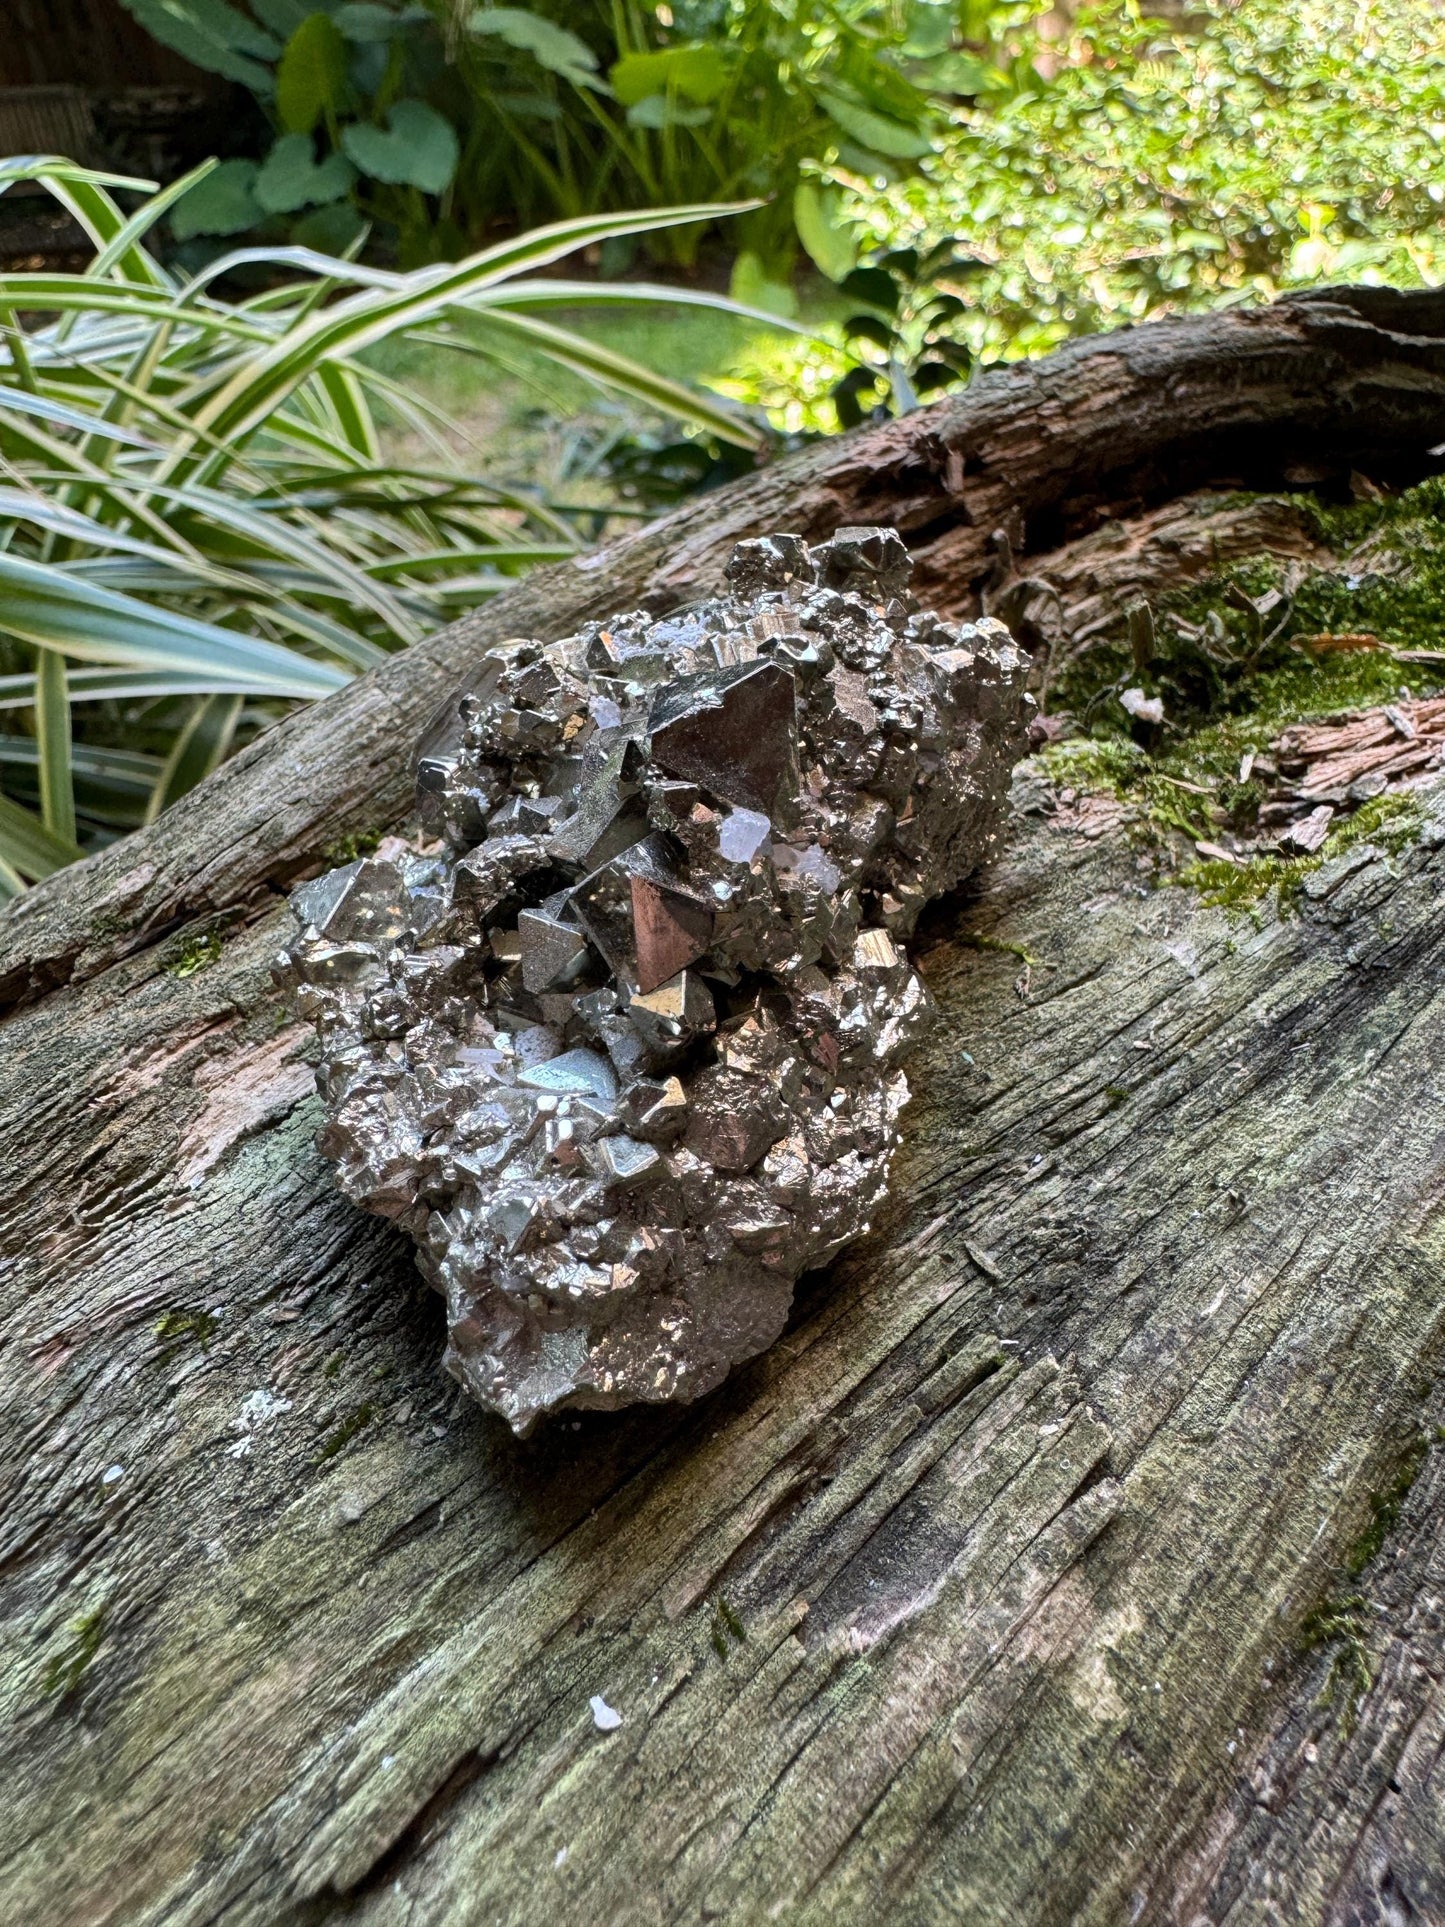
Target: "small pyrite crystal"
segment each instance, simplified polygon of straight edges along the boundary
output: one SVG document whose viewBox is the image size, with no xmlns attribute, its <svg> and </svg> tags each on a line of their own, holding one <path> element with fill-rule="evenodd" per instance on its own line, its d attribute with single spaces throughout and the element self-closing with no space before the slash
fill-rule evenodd
<svg viewBox="0 0 1445 1927">
<path fill-rule="evenodd" d="M 350 1197 L 410 1232 L 424 1273 L 447 1297 L 450 1371 L 521 1434 L 554 1409 L 697 1398 L 781 1332 L 797 1275 L 863 1232 L 883 1194 L 908 1088 L 900 1066 L 930 1014 L 929 995 L 901 949 L 927 900 L 955 886 L 992 847 L 1026 724 L 1025 660 L 996 620 L 956 626 L 916 607 L 906 549 L 894 530 L 850 527 L 815 549 L 786 534 L 738 544 L 722 595 L 661 619 L 625 613 L 558 642 L 507 641 L 430 729 L 417 759 L 419 809 L 436 853 L 383 852 L 307 883 L 292 900 L 302 930 L 278 968 L 321 1033 L 322 1144 Z"/>
</svg>

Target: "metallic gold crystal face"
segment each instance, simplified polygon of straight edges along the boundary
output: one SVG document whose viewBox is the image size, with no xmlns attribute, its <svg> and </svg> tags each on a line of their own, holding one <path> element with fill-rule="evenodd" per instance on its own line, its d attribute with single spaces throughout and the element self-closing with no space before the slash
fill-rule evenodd
<svg viewBox="0 0 1445 1927">
<path fill-rule="evenodd" d="M 348 1195 L 411 1233 L 425 1274 L 447 1296 L 450 1370 L 521 1433 L 549 1410 L 698 1397 L 782 1330 L 797 1275 L 861 1233 L 882 1197 L 908 1087 L 899 1066 L 928 1016 L 928 995 L 901 948 L 928 900 L 956 885 L 990 850 L 1025 727 L 1024 660 L 999 622 L 953 625 L 920 610 L 908 592 L 909 556 L 893 530 L 847 528 L 814 550 L 786 534 L 738 545 L 723 595 L 663 619 L 626 613 L 556 643 L 504 643 L 427 733 L 418 757 L 418 809 L 435 851 L 381 853 L 304 886 L 292 900 L 302 930 L 277 968 L 321 1033 L 322 1142 Z"/>
</svg>

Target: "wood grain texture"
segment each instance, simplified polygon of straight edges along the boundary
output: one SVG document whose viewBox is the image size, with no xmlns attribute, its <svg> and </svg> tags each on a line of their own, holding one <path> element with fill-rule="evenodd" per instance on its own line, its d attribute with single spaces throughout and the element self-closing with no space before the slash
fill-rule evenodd
<svg viewBox="0 0 1445 1927">
<path fill-rule="evenodd" d="M 1438 1372 L 1445 1332 L 1444 794 L 1403 856 L 1359 848 L 1309 879 L 1295 916 L 1237 917 L 1143 882 L 1116 805 L 1062 800 L 1025 772 L 1006 858 L 972 893 L 932 913 L 919 952 L 942 1017 L 920 1058 L 890 1205 L 866 1241 L 803 1289 L 785 1339 L 694 1410 L 572 1419 L 523 1446 L 469 1406 L 439 1371 L 443 1319 L 395 1234 L 344 1204 L 314 1148 L 307 1039 L 269 987 L 284 886 L 341 833 L 400 811 L 399 761 L 424 712 L 485 633 L 473 624 L 298 720 L 118 852 L 50 885 L 1 923 L 14 1008 L 0 1031 L 0 1700 L 10 1736 L 0 1759 L 0 1917 L 8 1923 L 626 1922 L 1333 1923 L 1440 1919 L 1441 1540 Z M 790 498 L 782 468 L 605 562 L 526 590 L 543 616 L 696 584 L 753 515 L 818 531 L 817 470 L 803 465 Z M 1091 408 L 1099 375 L 1164 352 L 1141 332 L 997 381 L 1068 440 L 1067 368 Z M 1433 441 L 1445 438 L 1445 377 L 1425 370 L 1424 324 L 1386 358 Z M 1283 365 L 1303 341 L 1375 324 L 1308 304 L 1253 320 Z M 808 457 L 858 479 L 898 427 Z M 1002 494 L 973 523 L 982 565 Z M 593 1694 L 623 1715 L 615 1733 L 593 1725 Z M 193 938 L 215 927 L 224 939 L 203 968 Z M 1327 406 L 1302 385 L 1301 419 Z"/>
</svg>

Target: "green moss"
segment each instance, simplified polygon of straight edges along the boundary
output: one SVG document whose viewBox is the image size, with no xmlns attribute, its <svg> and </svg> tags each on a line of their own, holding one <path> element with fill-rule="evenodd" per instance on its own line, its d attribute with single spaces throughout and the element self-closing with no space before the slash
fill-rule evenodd
<svg viewBox="0 0 1445 1927">
<path fill-rule="evenodd" d="M 1194 890 L 1203 904 L 1247 911 L 1257 905 L 1278 885 L 1292 899 L 1304 877 L 1319 866 L 1319 857 L 1295 859 L 1266 855 L 1238 864 L 1222 858 L 1191 862 L 1180 869 L 1175 880 L 1185 887 Z"/>
<path fill-rule="evenodd" d="M 1356 1725 L 1359 1707 L 1373 1680 L 1366 1640 L 1368 1629 L 1368 1602 L 1362 1595 L 1354 1594 L 1327 1601 L 1308 1615 L 1301 1628 L 1298 1649 L 1302 1655 L 1333 1647 L 1333 1656 L 1319 1700 L 1321 1706 L 1338 1708 L 1340 1727 L 1347 1735 Z"/>
<path fill-rule="evenodd" d="M 1088 735 L 1043 751 L 1039 760 L 1054 783 L 1111 792 L 1136 806 L 1145 825 L 1200 840 L 1226 825 L 1248 830 L 1266 793 L 1257 776 L 1239 777 L 1243 757 L 1262 754 L 1288 725 L 1398 700 L 1402 688 L 1421 696 L 1445 686 L 1442 614 L 1445 610 L 1445 480 L 1436 479 L 1383 502 L 1312 510 L 1320 539 L 1343 559 L 1336 567 L 1308 569 L 1300 580 L 1269 556 L 1238 563 L 1162 598 L 1152 615 L 1152 655 L 1142 668 L 1135 663 L 1126 634 L 1097 643 L 1065 668 L 1054 690 L 1053 707 L 1072 712 Z M 1130 682 L 1163 699 L 1167 723 L 1150 756 L 1133 739 L 1117 695 Z M 1308 644 L 1319 635 L 1361 635 L 1379 646 L 1318 651 Z M 1262 614 L 1255 603 L 1272 590 L 1279 599 Z M 1400 650 L 1423 651 L 1423 661 L 1401 660 Z"/>
<path fill-rule="evenodd" d="M 747 1635 L 745 1627 L 740 1617 L 724 1595 L 719 1594 L 713 1603 L 709 1630 L 710 1640 L 719 1658 L 727 1658 L 729 1636 L 739 1642 L 746 1640 Z"/>
<path fill-rule="evenodd" d="M 323 861 L 331 868 L 344 867 L 373 852 L 379 845 L 386 833 L 385 829 L 377 828 L 350 833 L 323 851 Z"/>
<path fill-rule="evenodd" d="M 1041 959 L 1032 953 L 1022 944 L 977 933 L 964 933 L 958 940 L 968 947 L 1013 956 L 1030 969 L 1044 967 Z"/>
<path fill-rule="evenodd" d="M 1369 503 L 1341 506 L 1315 505 L 1314 516 L 1322 540 L 1337 554 L 1350 558 L 1349 572 L 1310 571 L 1296 593 L 1291 629 L 1296 634 L 1349 631 L 1370 633 L 1394 648 L 1441 649 L 1441 611 L 1445 604 L 1445 478 L 1435 477 L 1395 496 Z M 1438 682 L 1443 664 L 1431 673 Z"/>
<path fill-rule="evenodd" d="M 1128 738 L 1102 734 L 1097 736 L 1074 738 L 1051 745 L 1040 752 L 1037 760 L 1050 780 L 1058 787 L 1118 792 L 1126 788 L 1150 769 L 1150 757 Z"/>
<path fill-rule="evenodd" d="M 42 1679 L 46 1695 L 63 1696 L 74 1690 L 93 1659 L 103 1636 L 105 1609 L 103 1604 L 73 1620 L 68 1627 L 69 1642 L 65 1650 L 53 1656 L 48 1663 Z"/>
<path fill-rule="evenodd" d="M 1180 868 L 1175 881 L 1196 892 L 1203 904 L 1247 911 L 1261 903 L 1271 890 L 1277 890 L 1277 906 L 1282 917 L 1295 910 L 1306 879 L 1329 860 L 1368 842 L 1395 856 L 1415 840 L 1426 815 L 1417 798 L 1406 792 L 1377 797 L 1332 828 L 1318 854 L 1293 858 L 1265 853 L 1240 864 L 1218 859 L 1194 861 Z"/>
<path fill-rule="evenodd" d="M 1372 1682 L 1367 1642 L 1370 1608 L 1368 1599 L 1359 1592 L 1329 1598 L 1307 1616 L 1301 1627 L 1297 1650 L 1304 1654 L 1331 1647 L 1335 1652 L 1319 1703 L 1339 1708 L 1341 1728 L 1348 1734 L 1357 1719 L 1359 1705 Z M 1389 1482 L 1371 1497 L 1368 1522 L 1346 1553 L 1343 1564 L 1349 1578 L 1358 1580 L 1377 1556 L 1398 1523 L 1403 1506 L 1424 1465 L 1432 1444 L 1445 1443 L 1445 1427 L 1436 1427 L 1433 1436 L 1422 1433 L 1412 1440 Z"/>
<path fill-rule="evenodd" d="M 162 1345 L 157 1360 L 163 1365 L 168 1363 L 191 1343 L 199 1344 L 203 1349 L 208 1347 L 218 1328 L 217 1319 L 207 1310 L 192 1311 L 172 1310 L 167 1312 L 156 1322 L 155 1333 Z"/>
<path fill-rule="evenodd" d="M 1129 1100 L 1130 1094 L 1127 1088 L 1114 1084 L 1105 1087 L 1103 1094 L 1110 1110 L 1116 1109 Z"/>
<path fill-rule="evenodd" d="M 1349 1550 L 1344 1568 L 1351 1577 L 1358 1577 L 1376 1556 L 1397 1523 L 1406 1498 L 1423 1468 L 1430 1446 L 1427 1438 L 1421 1436 L 1413 1441 L 1390 1483 L 1381 1491 L 1372 1496 L 1369 1522 Z"/>
<path fill-rule="evenodd" d="M 1397 792 L 1380 796 L 1364 804 L 1352 815 L 1333 827 L 1322 849 L 1323 857 L 1333 857 L 1364 843 L 1372 843 L 1390 855 L 1398 855 L 1415 841 L 1427 815 L 1416 796 L 1408 792 Z"/>
<path fill-rule="evenodd" d="M 211 966 L 221 958 L 223 946 L 220 935 L 213 929 L 204 932 L 191 934 L 183 941 L 178 956 L 166 966 L 167 974 L 178 980 L 184 980 Z"/>
<path fill-rule="evenodd" d="M 319 1448 L 316 1457 L 318 1463 L 328 1460 L 336 1455 L 372 1421 L 376 1414 L 376 1406 L 369 1401 L 359 1406 L 328 1435 Z"/>
</svg>

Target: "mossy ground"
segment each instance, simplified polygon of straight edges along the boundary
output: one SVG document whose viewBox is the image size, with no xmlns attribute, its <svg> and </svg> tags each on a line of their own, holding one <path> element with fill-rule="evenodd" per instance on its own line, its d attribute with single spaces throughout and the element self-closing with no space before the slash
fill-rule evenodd
<svg viewBox="0 0 1445 1927">
<path fill-rule="evenodd" d="M 1340 559 L 1336 567 L 1299 570 L 1268 555 L 1246 560 L 1159 600 L 1147 661 L 1138 661 L 1127 638 L 1101 642 L 1065 670 L 1054 689 L 1050 708 L 1071 714 L 1083 733 L 1047 748 L 1040 759 L 1056 786 L 1109 792 L 1134 806 L 1137 833 L 1160 853 L 1165 871 L 1212 903 L 1248 908 L 1277 888 L 1283 907 L 1321 863 L 1366 839 L 1396 852 L 1414 838 L 1422 813 L 1409 795 L 1386 795 L 1337 824 L 1318 855 L 1294 858 L 1268 851 L 1236 864 L 1220 858 L 1194 861 L 1178 842 L 1217 841 L 1223 835 L 1253 836 L 1267 787 L 1244 759 L 1263 757 L 1286 726 L 1445 690 L 1445 477 L 1385 499 L 1343 508 L 1314 505 L 1318 538 Z M 1163 699 L 1165 723 L 1141 742 L 1117 698 L 1127 685 Z M 1348 638 L 1344 646 L 1321 645 L 1320 638 Z"/>
</svg>

